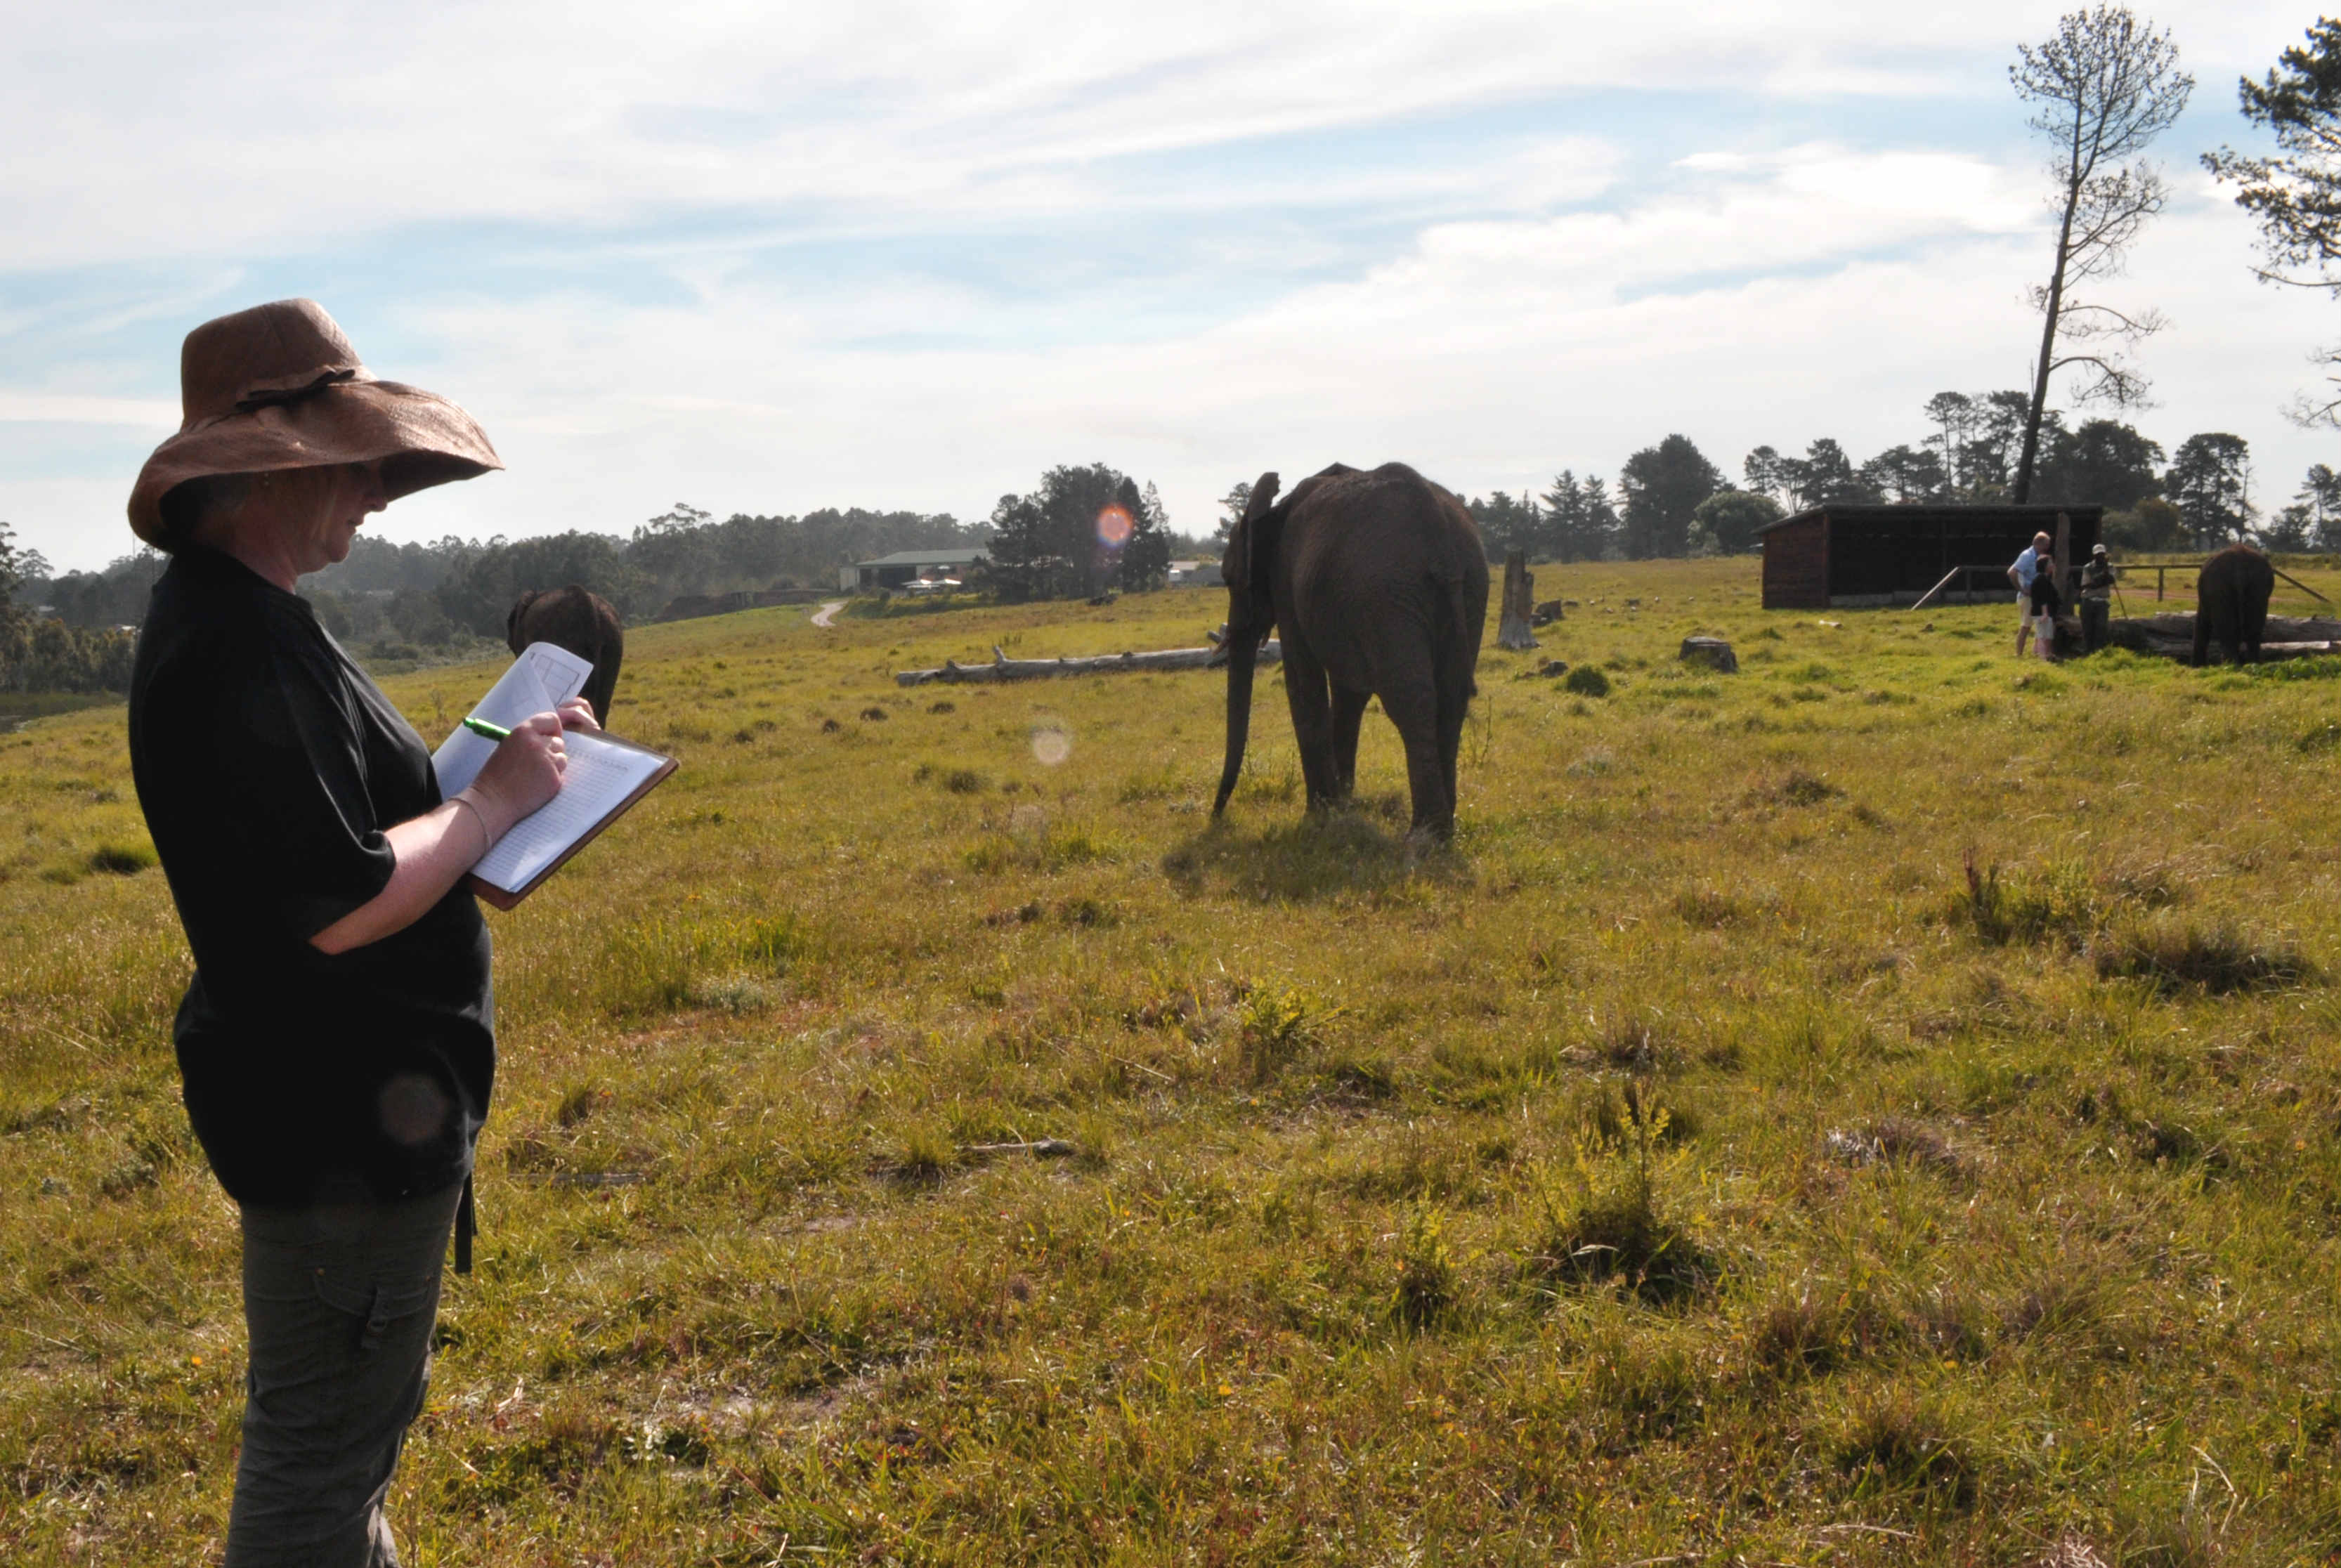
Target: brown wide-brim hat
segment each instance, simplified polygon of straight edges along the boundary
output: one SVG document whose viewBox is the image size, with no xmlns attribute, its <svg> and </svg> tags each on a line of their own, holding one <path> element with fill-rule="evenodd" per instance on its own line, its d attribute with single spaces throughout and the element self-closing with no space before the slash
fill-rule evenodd
<svg viewBox="0 0 2341 1568">
<path fill-rule="evenodd" d="M 177 541 L 166 500 L 175 488 L 199 478 L 380 461 L 386 500 L 504 467 L 480 425 L 460 405 L 418 388 L 378 379 L 364 366 L 335 321 L 313 300 L 296 299 L 264 304 L 207 322 L 186 335 L 182 356 L 183 426 L 149 455 L 127 503 L 130 524 L 141 541 L 164 548 Z"/>
</svg>

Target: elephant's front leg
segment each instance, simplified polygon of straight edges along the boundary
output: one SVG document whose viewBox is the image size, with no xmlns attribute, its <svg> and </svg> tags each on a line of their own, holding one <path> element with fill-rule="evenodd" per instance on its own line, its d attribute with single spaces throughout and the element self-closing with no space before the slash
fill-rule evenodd
<svg viewBox="0 0 2341 1568">
<path fill-rule="evenodd" d="M 1309 809 L 1317 810 L 1338 797 L 1332 748 L 1333 726 L 1330 687 L 1325 670 L 1298 638 L 1288 633 L 1282 639 L 1285 686 L 1306 785 Z"/>
</svg>

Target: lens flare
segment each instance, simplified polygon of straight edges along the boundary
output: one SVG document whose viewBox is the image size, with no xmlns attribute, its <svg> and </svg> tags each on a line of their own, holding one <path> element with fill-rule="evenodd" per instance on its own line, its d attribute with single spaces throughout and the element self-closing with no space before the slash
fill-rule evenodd
<svg viewBox="0 0 2341 1568">
<path fill-rule="evenodd" d="M 1045 765 L 1053 767 L 1067 760 L 1073 751 L 1073 737 L 1071 730 L 1057 723 L 1045 723 L 1033 727 L 1031 738 L 1031 751 L 1036 759 Z"/>
<path fill-rule="evenodd" d="M 1096 521 L 1096 537 L 1107 549 L 1118 551 L 1126 545 L 1132 534 L 1134 524 L 1130 512 L 1118 504 L 1110 504 L 1099 513 Z"/>
</svg>

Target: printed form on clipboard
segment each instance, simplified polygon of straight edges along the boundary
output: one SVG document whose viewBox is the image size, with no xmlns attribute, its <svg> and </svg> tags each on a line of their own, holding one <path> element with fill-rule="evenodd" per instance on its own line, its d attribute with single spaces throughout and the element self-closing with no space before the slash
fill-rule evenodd
<svg viewBox="0 0 2341 1568">
<path fill-rule="evenodd" d="M 472 869 L 472 890 L 499 908 L 510 909 L 677 767 L 676 759 L 605 734 L 572 729 L 565 734 L 567 762 L 562 789 L 545 806 L 513 826 Z M 577 695 L 592 671 L 591 662 L 549 642 L 531 643 L 471 712 L 471 716 L 509 729 Z M 496 748 L 495 742 L 459 724 L 433 756 L 443 797 L 451 797 L 470 785 Z"/>
</svg>

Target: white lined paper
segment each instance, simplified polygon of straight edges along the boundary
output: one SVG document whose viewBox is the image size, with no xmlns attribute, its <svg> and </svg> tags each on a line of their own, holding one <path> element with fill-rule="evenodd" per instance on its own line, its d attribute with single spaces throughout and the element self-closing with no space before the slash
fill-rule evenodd
<svg viewBox="0 0 2341 1568">
<path fill-rule="evenodd" d="M 470 716 L 509 729 L 577 695 L 593 670 L 590 661 L 547 641 L 530 644 L 473 709 Z M 458 724 L 432 759 L 443 799 L 469 787 L 498 743 Z"/>
<path fill-rule="evenodd" d="M 506 892 L 517 893 L 554 863 L 666 764 L 658 755 L 606 741 L 591 732 L 572 730 L 566 737 L 568 761 L 561 789 L 547 804 L 516 825 L 473 867 L 473 874 Z"/>
</svg>

